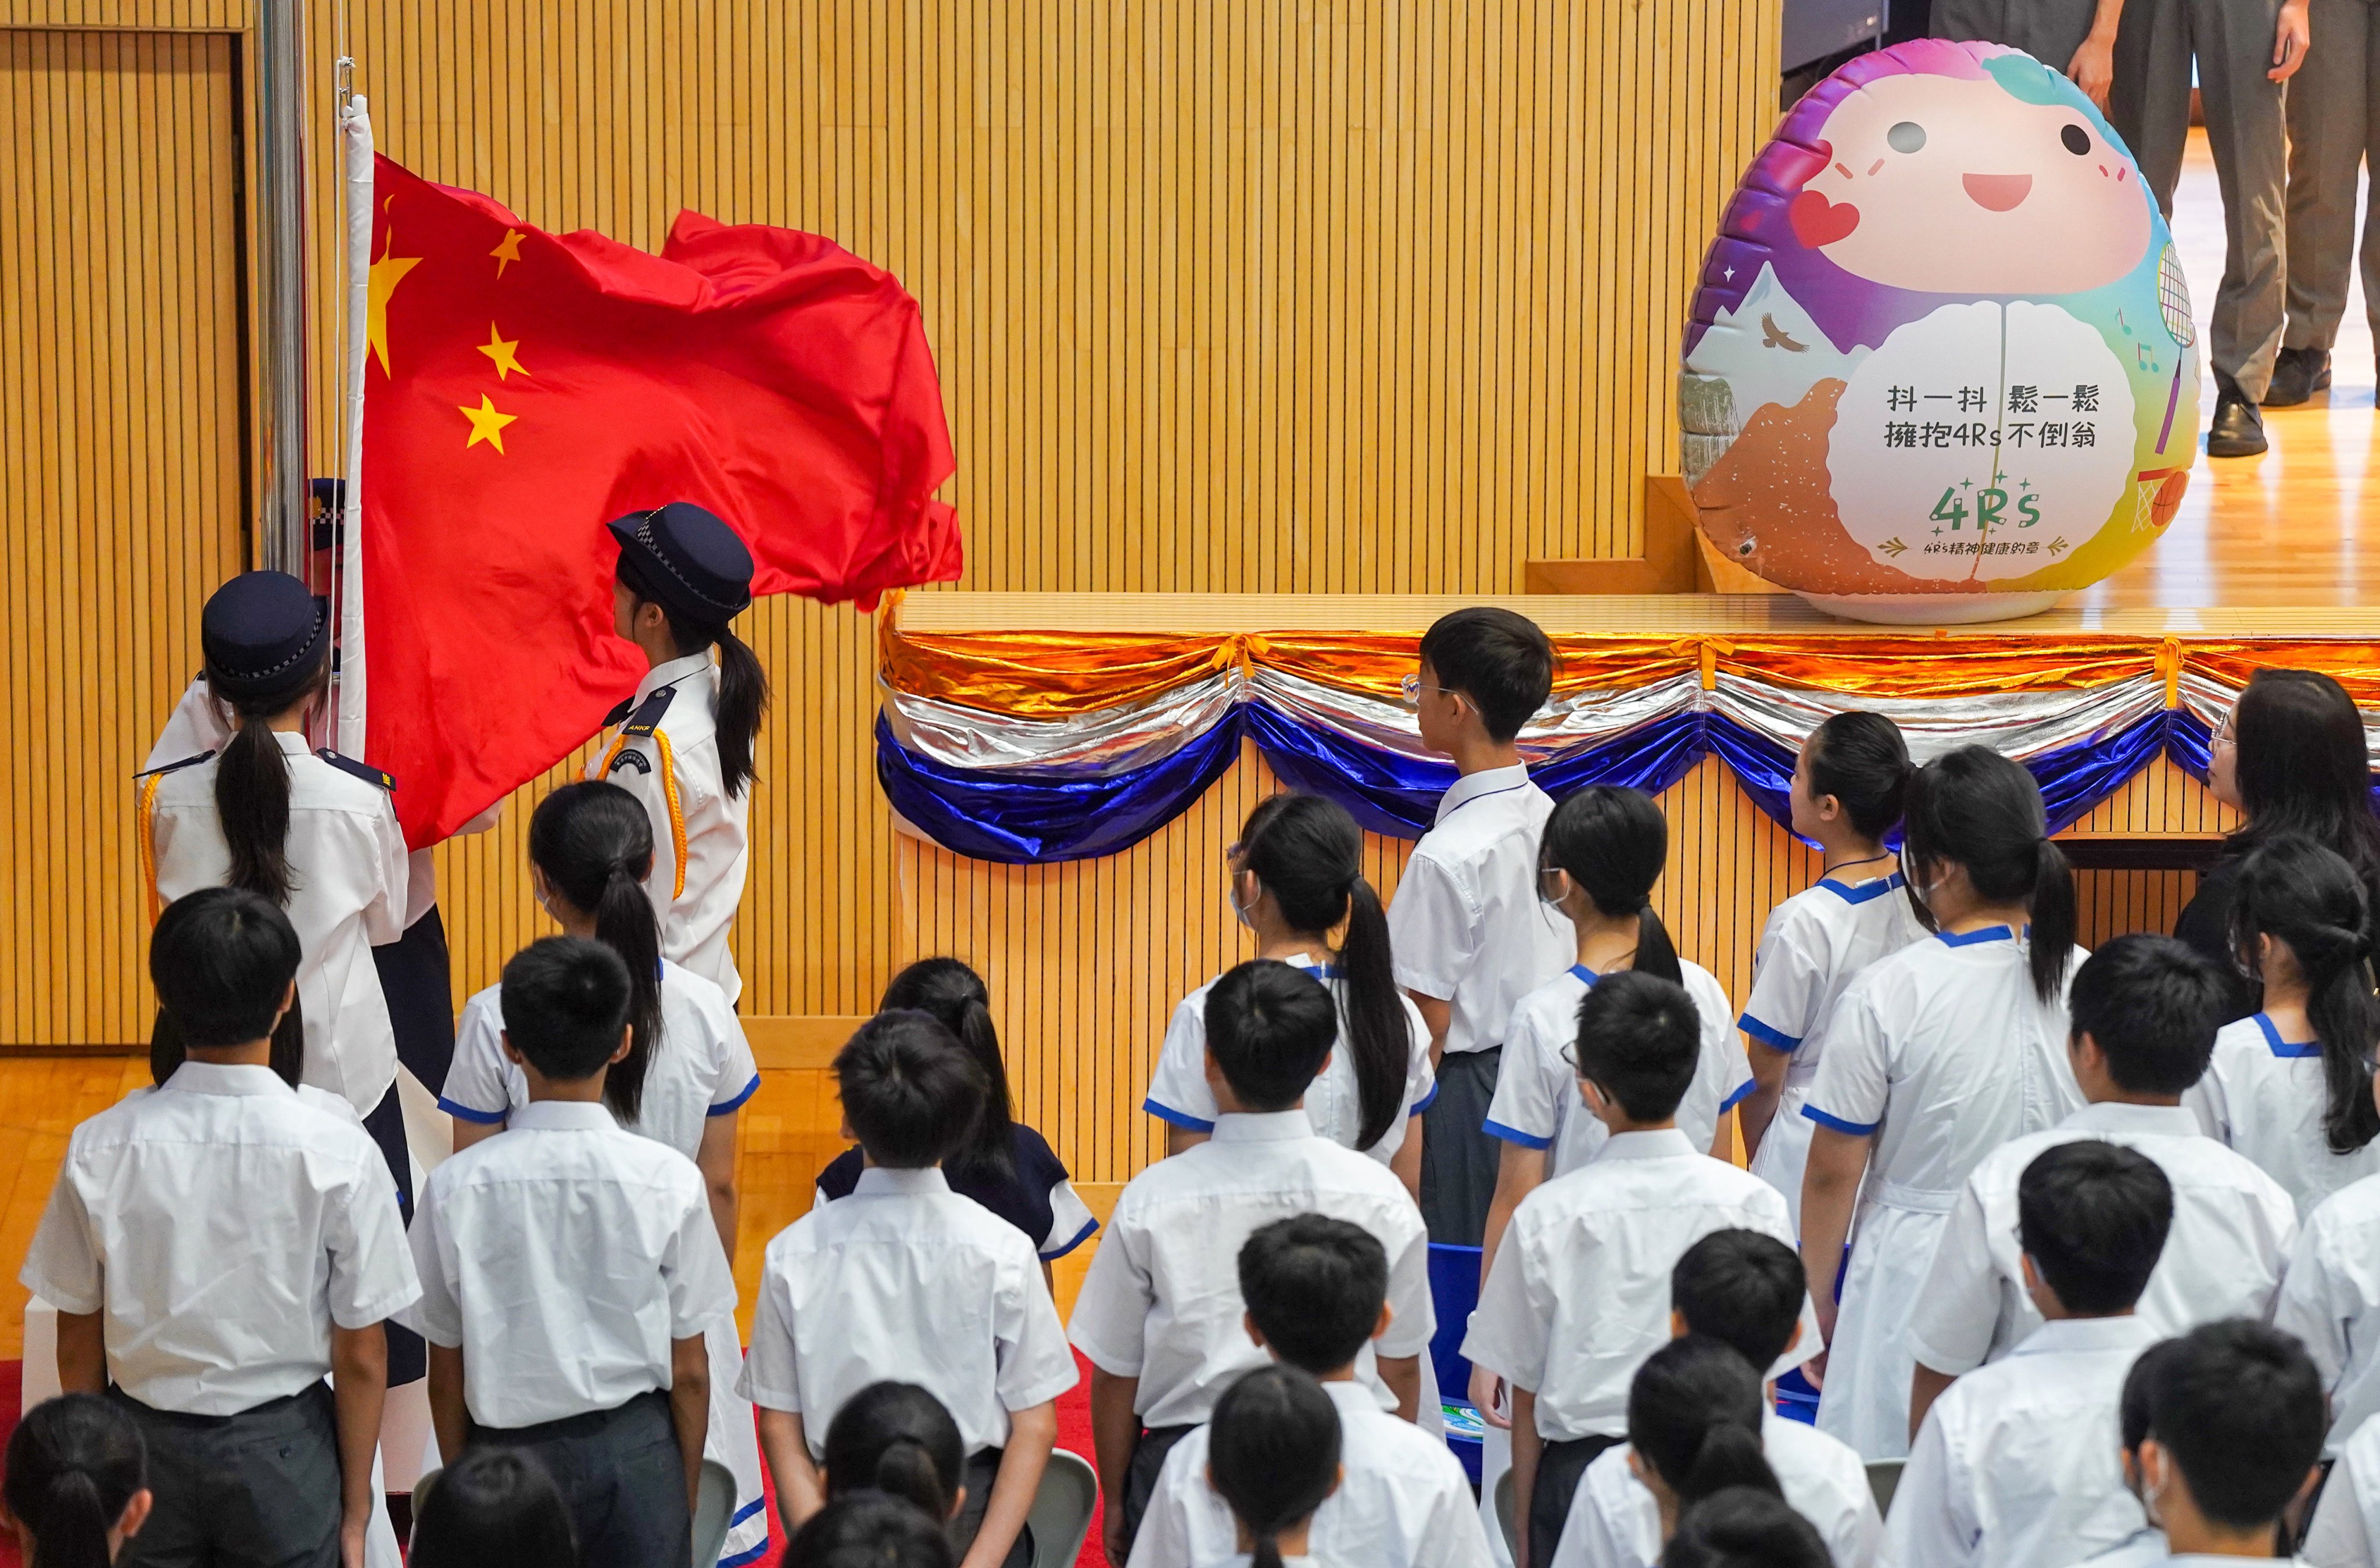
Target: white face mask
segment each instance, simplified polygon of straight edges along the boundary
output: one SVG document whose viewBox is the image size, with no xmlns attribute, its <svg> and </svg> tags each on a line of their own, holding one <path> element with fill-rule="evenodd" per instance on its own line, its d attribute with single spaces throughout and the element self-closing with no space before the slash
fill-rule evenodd
<svg viewBox="0 0 2380 1568">
<path fill-rule="evenodd" d="M 1255 929 L 1248 911 L 1254 906 L 1254 899 L 1247 907 L 1241 905 L 1235 896 L 1238 876 L 1227 874 L 1224 894 L 1224 902 L 1239 924 L 1252 932 Z M 1261 897 L 1260 887 L 1257 896 Z"/>
</svg>

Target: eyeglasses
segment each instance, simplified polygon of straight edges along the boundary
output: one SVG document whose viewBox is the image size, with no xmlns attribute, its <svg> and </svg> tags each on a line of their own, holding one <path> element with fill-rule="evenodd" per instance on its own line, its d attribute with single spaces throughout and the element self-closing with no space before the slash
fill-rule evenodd
<svg viewBox="0 0 2380 1568">
<path fill-rule="evenodd" d="M 1432 694 L 1451 698 L 1459 703 L 1467 700 L 1462 692 L 1437 686 L 1425 687 L 1417 672 L 1402 676 L 1400 687 L 1403 705 L 1410 710 L 1417 710 L 1419 699 L 1426 690 Z"/>
<path fill-rule="evenodd" d="M 2232 719 L 2228 716 L 2222 724 L 2214 732 L 2210 741 L 2210 747 L 2236 748 L 2236 737 Z"/>
</svg>

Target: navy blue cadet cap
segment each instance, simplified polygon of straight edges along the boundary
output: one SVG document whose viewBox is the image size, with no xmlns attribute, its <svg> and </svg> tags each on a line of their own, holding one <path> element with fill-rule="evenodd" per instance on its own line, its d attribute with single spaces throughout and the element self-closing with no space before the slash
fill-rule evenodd
<svg viewBox="0 0 2380 1568">
<path fill-rule="evenodd" d="M 264 700 L 285 693 L 295 696 L 314 676 L 328 647 L 330 629 L 327 607 L 298 577 L 276 571 L 250 571 L 228 580 L 210 597 L 201 614 L 200 642 L 208 680 L 225 698 Z"/>
<path fill-rule="evenodd" d="M 661 604 L 674 618 L 703 626 L 718 627 L 748 606 L 755 563 L 744 542 L 724 521 L 700 505 L 675 501 L 652 510 L 625 515 L 607 526 L 622 548 L 618 569 L 622 580 L 641 598 Z"/>
</svg>

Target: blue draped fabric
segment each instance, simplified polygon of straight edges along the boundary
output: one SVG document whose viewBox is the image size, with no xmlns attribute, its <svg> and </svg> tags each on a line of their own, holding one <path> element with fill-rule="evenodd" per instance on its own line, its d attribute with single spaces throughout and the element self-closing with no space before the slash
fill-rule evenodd
<svg viewBox="0 0 2380 1568">
<path fill-rule="evenodd" d="M 2154 759 L 2168 742 L 2169 712 L 2160 711 L 2119 730 L 2033 757 L 2024 763 L 2040 785 L 2051 834 L 2062 831 L 2117 791 L 2129 777 Z"/>
</svg>

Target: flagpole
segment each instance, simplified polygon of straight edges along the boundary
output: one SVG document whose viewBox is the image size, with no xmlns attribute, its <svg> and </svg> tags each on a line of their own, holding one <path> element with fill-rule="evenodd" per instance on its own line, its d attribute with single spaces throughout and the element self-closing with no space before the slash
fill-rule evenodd
<svg viewBox="0 0 2380 1568">
<path fill-rule="evenodd" d="M 258 355 L 261 473 L 257 565 L 307 577 L 310 474 L 307 453 L 308 340 L 304 238 L 306 176 L 304 18 L 301 0 L 260 0 L 257 9 L 260 64 L 258 103 L 260 327 Z"/>
<path fill-rule="evenodd" d="M 349 758 L 366 757 L 367 680 L 361 501 L 364 407 L 373 203 L 374 144 L 367 98 L 354 95 L 340 110 L 343 159 L 346 278 L 345 390 L 342 407 L 343 504 L 336 534 L 341 553 L 336 602 L 340 614 L 338 677 L 334 699 L 334 748 Z"/>
</svg>

